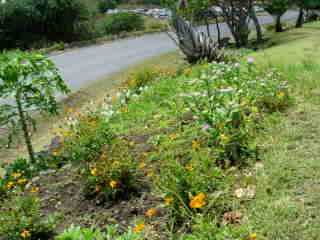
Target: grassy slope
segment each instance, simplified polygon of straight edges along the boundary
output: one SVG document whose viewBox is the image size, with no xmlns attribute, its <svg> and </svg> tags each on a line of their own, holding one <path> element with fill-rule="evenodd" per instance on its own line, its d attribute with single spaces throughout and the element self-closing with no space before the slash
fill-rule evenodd
<svg viewBox="0 0 320 240">
<path fill-rule="evenodd" d="M 285 115 L 274 115 L 266 124 L 267 131 L 259 141 L 266 152 L 262 155 L 264 166 L 257 174 L 257 196 L 255 200 L 248 204 L 248 218 L 252 229 L 258 233 L 259 239 L 304 239 L 308 240 L 319 239 L 320 227 L 320 145 L 319 137 L 320 133 L 320 43 L 320 22 L 306 25 L 303 29 L 291 31 L 274 36 L 274 42 L 277 46 L 256 54 L 257 61 L 262 65 L 270 64 L 282 70 L 289 82 L 292 94 L 295 99 L 293 105 Z"/>
<path fill-rule="evenodd" d="M 156 66 L 159 68 L 175 68 L 182 64 L 183 60 L 181 55 L 176 52 L 171 52 L 133 65 L 127 68 L 122 71 L 103 78 L 99 79 L 92 84 L 83 89 L 71 94 L 64 102 L 62 108 L 66 109 L 70 108 L 81 111 L 81 109 L 86 107 L 89 103 L 88 99 L 94 102 L 100 102 L 106 95 L 119 88 L 123 82 L 127 80 L 130 76 L 146 68 L 152 68 Z M 48 144 L 53 135 L 52 129 L 53 129 L 60 125 L 63 125 L 63 119 L 69 115 L 65 112 L 62 112 L 59 116 L 52 118 L 41 117 L 38 124 L 38 131 L 33 136 L 33 141 L 36 151 L 41 151 L 44 145 Z M 5 149 L 0 147 L 0 164 L 10 162 L 17 158 L 19 156 L 26 156 L 27 152 L 22 140 L 19 144 L 11 149 Z"/>
</svg>

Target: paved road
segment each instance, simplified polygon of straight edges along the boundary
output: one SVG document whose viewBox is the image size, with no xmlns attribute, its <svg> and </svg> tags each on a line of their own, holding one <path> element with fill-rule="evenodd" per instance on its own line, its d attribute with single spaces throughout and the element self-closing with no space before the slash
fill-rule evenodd
<svg viewBox="0 0 320 240">
<path fill-rule="evenodd" d="M 76 49 L 51 57 L 60 70 L 65 80 L 73 91 L 76 91 L 110 74 L 120 71 L 128 66 L 139 62 L 151 57 L 157 56 L 171 51 L 177 48 L 165 33 L 158 33 L 156 34 L 146 35 L 136 38 L 126 39 L 104 44 Z M 283 20 L 291 20 L 297 17 L 297 12 L 289 12 L 283 16 Z M 261 16 L 259 19 L 262 24 L 267 24 L 272 23 L 273 19 L 269 16 Z M 225 23 L 220 23 L 223 36 L 230 36 L 230 33 Z M 214 24 L 211 31 L 214 35 L 216 31 Z"/>
</svg>

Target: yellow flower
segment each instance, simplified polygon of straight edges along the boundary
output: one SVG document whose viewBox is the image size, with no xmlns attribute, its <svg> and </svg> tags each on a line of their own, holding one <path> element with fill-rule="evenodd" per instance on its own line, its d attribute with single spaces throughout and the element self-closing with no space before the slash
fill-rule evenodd
<svg viewBox="0 0 320 240">
<path fill-rule="evenodd" d="M 278 98 L 282 99 L 285 95 L 285 93 L 281 91 L 281 93 L 280 91 L 277 95 Z"/>
<path fill-rule="evenodd" d="M 53 156 L 58 156 L 59 155 L 59 151 L 57 150 L 55 150 L 52 152 Z"/>
<path fill-rule="evenodd" d="M 157 214 L 157 209 L 155 208 L 151 208 L 147 210 L 145 214 L 145 216 L 150 218 L 156 216 Z"/>
<path fill-rule="evenodd" d="M 6 184 L 6 188 L 10 190 L 11 189 L 14 187 L 14 182 L 10 181 Z"/>
<path fill-rule="evenodd" d="M 26 180 L 28 179 L 22 178 L 18 180 L 17 183 L 22 185 L 26 183 L 28 181 Z"/>
<path fill-rule="evenodd" d="M 139 168 L 142 169 L 146 167 L 146 166 L 145 162 L 141 162 L 139 165 Z"/>
<path fill-rule="evenodd" d="M 177 139 L 177 134 L 173 133 L 174 134 L 170 134 L 169 137 L 170 140 L 173 141 Z"/>
<path fill-rule="evenodd" d="M 11 176 L 15 179 L 16 179 L 22 176 L 22 174 L 18 172 L 14 173 L 12 173 Z"/>
<path fill-rule="evenodd" d="M 117 96 L 115 95 L 113 95 L 111 101 L 113 103 L 115 103 L 117 100 Z"/>
<path fill-rule="evenodd" d="M 205 198 L 206 200 L 206 195 L 204 193 L 200 193 L 196 195 L 197 196 L 192 197 L 189 203 L 189 207 L 193 209 L 197 209 L 201 208 L 206 205 Z"/>
<path fill-rule="evenodd" d="M 145 228 L 145 224 L 143 223 L 141 223 L 139 224 L 133 228 L 133 232 L 138 233 L 139 233 Z"/>
<path fill-rule="evenodd" d="M 148 178 L 149 177 L 153 177 L 155 175 L 153 170 L 149 170 L 147 173 Z"/>
<path fill-rule="evenodd" d="M 24 239 L 30 238 L 31 236 L 30 232 L 28 230 L 24 229 L 20 234 L 20 236 Z"/>
<path fill-rule="evenodd" d="M 200 149 L 200 142 L 197 140 L 193 140 L 192 143 L 192 149 L 195 150 L 195 151 Z"/>
<path fill-rule="evenodd" d="M 97 168 L 93 167 L 94 168 L 90 168 L 90 171 L 91 175 L 96 176 L 97 176 Z"/>
<path fill-rule="evenodd" d="M 30 193 L 38 193 L 39 191 L 39 187 L 33 187 L 30 189 Z"/>
<path fill-rule="evenodd" d="M 123 113 L 128 113 L 129 111 L 128 107 L 126 106 L 123 107 L 119 110 Z"/>
<path fill-rule="evenodd" d="M 256 240 L 257 238 L 257 234 L 255 233 L 253 233 L 249 235 L 249 240 Z"/>
<path fill-rule="evenodd" d="M 174 199 L 173 197 L 167 197 L 163 200 L 165 201 L 165 205 L 169 206 L 170 205 L 173 203 Z"/>
<path fill-rule="evenodd" d="M 112 164 L 113 167 L 116 167 L 120 165 L 120 162 L 118 161 L 114 161 Z"/>
<path fill-rule="evenodd" d="M 109 184 L 109 186 L 113 189 L 117 188 L 119 184 L 117 181 L 113 180 L 111 180 Z"/>
<path fill-rule="evenodd" d="M 187 164 L 185 167 L 186 170 L 188 171 L 192 171 L 194 169 L 192 165 L 193 164 Z"/>
<path fill-rule="evenodd" d="M 220 134 L 220 138 L 222 142 L 226 144 L 227 143 L 230 141 L 230 137 L 228 137 L 228 136 L 224 134 Z"/>
</svg>

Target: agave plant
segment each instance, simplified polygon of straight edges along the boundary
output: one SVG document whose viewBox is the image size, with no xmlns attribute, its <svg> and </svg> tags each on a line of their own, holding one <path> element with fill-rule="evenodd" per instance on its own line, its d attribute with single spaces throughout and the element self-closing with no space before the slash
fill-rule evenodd
<svg viewBox="0 0 320 240">
<path fill-rule="evenodd" d="M 223 49 L 219 43 L 215 41 L 203 32 L 199 31 L 194 27 L 193 27 L 191 23 L 185 20 L 179 16 L 174 16 L 172 20 L 172 29 L 176 36 L 174 36 L 168 32 L 169 37 L 171 38 L 185 55 L 188 62 L 193 63 L 203 60 L 220 62 L 224 60 L 225 58 Z"/>
</svg>

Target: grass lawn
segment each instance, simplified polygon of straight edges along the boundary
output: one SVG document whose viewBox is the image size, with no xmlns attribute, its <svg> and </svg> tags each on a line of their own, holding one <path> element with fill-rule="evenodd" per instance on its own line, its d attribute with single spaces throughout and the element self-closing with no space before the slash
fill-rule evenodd
<svg viewBox="0 0 320 240">
<path fill-rule="evenodd" d="M 319 136 L 320 131 L 320 22 L 305 25 L 302 29 L 290 31 L 274 35 L 272 40 L 276 46 L 254 55 L 261 66 L 273 66 L 280 69 L 287 78 L 294 100 L 292 107 L 284 114 L 276 114 L 269 118 L 265 125 L 266 131 L 258 140 L 263 152 L 261 159 L 264 167 L 257 171 L 257 192 L 256 199 L 250 202 L 247 206 L 248 221 L 253 230 L 257 232 L 259 239 L 277 239 L 286 240 L 303 239 L 307 240 L 319 239 L 320 229 L 320 144 Z"/>
</svg>

